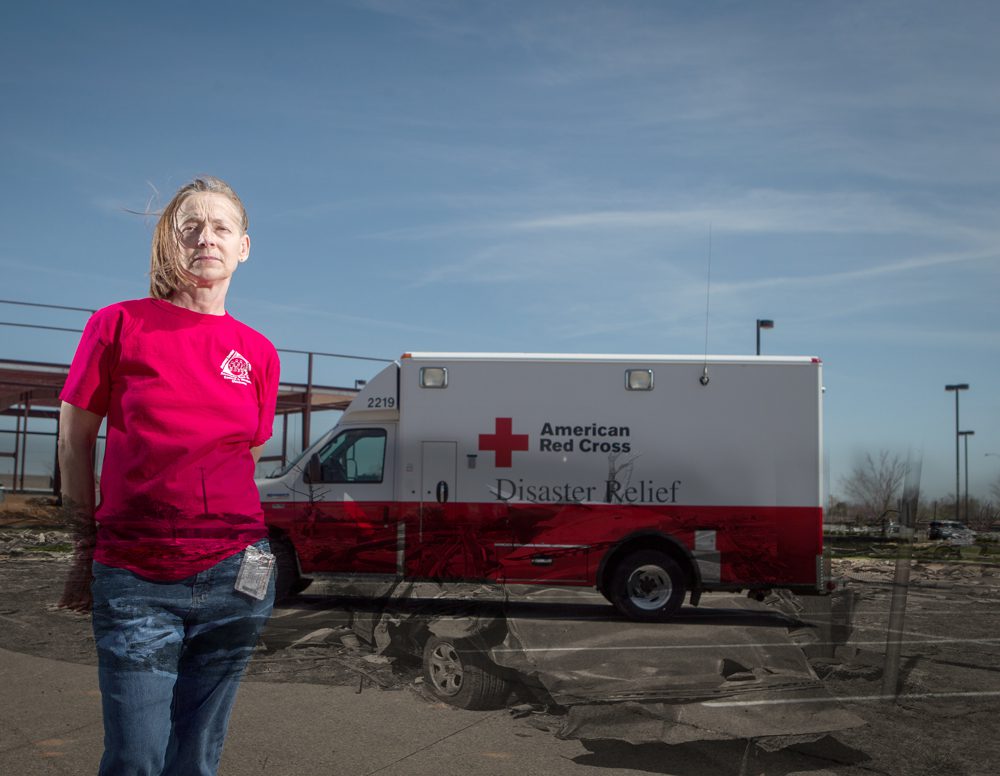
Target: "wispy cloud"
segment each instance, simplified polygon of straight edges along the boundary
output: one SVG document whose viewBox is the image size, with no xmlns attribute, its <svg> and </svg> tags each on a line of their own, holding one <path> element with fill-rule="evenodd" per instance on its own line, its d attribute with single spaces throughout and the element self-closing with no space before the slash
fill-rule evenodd
<svg viewBox="0 0 1000 776">
<path fill-rule="evenodd" d="M 479 212 L 467 219 L 458 214 L 452 221 L 381 234 L 379 238 L 432 243 L 449 246 L 438 261 L 422 265 L 415 276 L 410 266 L 405 274 L 413 286 L 528 282 L 539 279 L 567 286 L 621 287 L 626 275 L 644 278 L 652 285 L 659 274 L 661 284 L 675 289 L 687 283 L 701 287 L 709 228 L 717 237 L 717 254 L 733 256 L 734 239 L 754 239 L 751 250 L 739 248 L 745 256 L 766 252 L 770 260 L 754 266 L 748 279 L 717 275 L 714 293 L 728 296 L 772 290 L 842 286 L 950 265 L 996 262 L 1000 255 L 1000 231 L 974 210 L 950 211 L 939 206 L 905 205 L 883 195 L 853 192 L 827 194 L 756 190 L 714 198 L 694 196 L 691 200 L 653 209 L 616 207 L 559 211 L 519 218 L 490 217 Z M 825 259 L 793 260 L 780 245 L 781 237 L 790 235 L 800 241 L 795 255 L 809 255 L 808 240 L 815 240 Z M 516 197 L 501 208 L 505 213 L 517 209 Z M 930 250 L 914 251 L 916 243 L 934 247 Z M 780 247 L 762 249 L 761 239 Z M 750 267 L 743 262 L 738 275 L 746 275 Z M 676 271 L 691 272 L 691 277 L 677 278 Z M 836 271 L 814 271 L 833 265 Z M 899 244 L 886 244 L 888 239 L 904 241 Z"/>
<path fill-rule="evenodd" d="M 926 234 L 995 243 L 999 233 L 996 229 L 985 229 L 942 218 L 931 212 L 903 207 L 886 197 L 865 192 L 832 193 L 791 192 L 759 189 L 721 199 L 717 203 L 703 202 L 651 209 L 613 209 L 555 214 L 516 221 L 510 224 L 511 229 L 529 231 L 599 229 L 706 229 L 709 224 L 718 233 L 828 234 Z"/>
<path fill-rule="evenodd" d="M 706 232 L 710 226 L 716 234 L 873 235 L 929 235 L 938 240 L 956 240 L 984 246 L 1000 243 L 1000 228 L 995 227 L 992 207 L 956 207 L 938 202 L 905 204 L 890 195 L 865 191 L 823 192 L 762 189 L 693 192 L 690 196 L 649 206 L 650 197 L 631 191 L 606 190 L 601 197 L 590 196 L 582 209 L 581 195 L 568 184 L 548 192 L 510 192 L 485 198 L 481 195 L 455 196 L 442 203 L 452 217 L 431 223 L 380 230 L 360 236 L 372 239 L 427 240 L 458 235 L 522 236 L 526 233 L 568 233 L 658 230 Z M 555 203 L 568 200 L 562 209 Z M 510 216 L 518 212 L 532 215 Z"/>
<path fill-rule="evenodd" d="M 736 282 L 718 284 L 715 289 L 718 293 L 741 294 L 752 291 L 773 290 L 795 287 L 814 287 L 850 283 L 885 276 L 911 272 L 922 269 L 955 264 L 994 261 L 1000 260 L 1000 250 L 986 251 L 977 251 L 950 253 L 940 253 L 903 259 L 846 271 L 799 276 L 780 276 Z"/>
<path fill-rule="evenodd" d="M 49 278 L 83 280 L 88 288 L 97 282 L 104 288 L 135 289 L 136 285 L 135 278 L 103 274 L 91 271 L 89 269 L 77 270 L 71 269 L 51 261 L 36 261 L 21 259 L 0 258 L 0 269 L 15 271 L 19 273 L 31 273 L 45 276 Z M 139 284 L 144 286 L 144 281 L 140 270 L 138 274 Z"/>
</svg>

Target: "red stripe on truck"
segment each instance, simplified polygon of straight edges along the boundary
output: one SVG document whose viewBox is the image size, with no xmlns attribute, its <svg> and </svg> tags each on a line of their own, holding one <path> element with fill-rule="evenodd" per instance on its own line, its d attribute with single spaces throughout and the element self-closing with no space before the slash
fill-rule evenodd
<svg viewBox="0 0 1000 776">
<path fill-rule="evenodd" d="M 625 541 L 654 543 L 664 538 L 677 544 L 691 562 L 718 563 L 718 587 L 761 587 L 817 584 L 816 557 L 823 553 L 821 507 L 642 505 L 623 506 L 598 503 L 468 503 L 368 502 L 350 501 L 307 504 L 264 502 L 267 524 L 287 535 L 295 547 L 303 572 L 368 573 L 396 573 L 402 549 L 407 577 L 447 580 L 531 581 L 572 585 L 595 585 L 604 557 Z M 714 552 L 696 548 L 695 537 L 700 532 L 714 541 Z"/>
</svg>

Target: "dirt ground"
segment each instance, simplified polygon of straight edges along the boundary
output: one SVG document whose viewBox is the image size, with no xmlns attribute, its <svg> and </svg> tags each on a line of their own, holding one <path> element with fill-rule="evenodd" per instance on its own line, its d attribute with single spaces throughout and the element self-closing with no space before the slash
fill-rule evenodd
<svg viewBox="0 0 1000 776">
<path fill-rule="evenodd" d="M 1000 770 L 1000 565 L 959 558 L 912 563 L 901 656 L 900 696 L 893 702 L 882 696 L 882 673 L 894 561 L 889 558 L 854 557 L 837 560 L 835 570 L 857 594 L 850 643 L 834 659 L 814 660 L 812 666 L 828 691 L 866 724 L 813 741 L 751 747 L 737 741 L 709 741 L 676 745 L 627 743 L 608 739 L 585 742 L 593 753 L 583 765 L 612 768 L 628 767 L 652 773 L 674 773 L 669 763 L 691 760 L 670 755 L 696 750 L 705 767 L 700 773 L 732 772 L 713 768 L 712 762 L 739 762 L 741 774 L 861 774 L 986 776 Z M 24 505 L 0 513 L 0 585 L 5 594 L 0 604 L 0 648 L 70 662 L 95 664 L 89 618 L 59 610 L 55 606 L 69 562 L 68 535 L 46 518 L 47 510 Z M 350 612 L 320 598 L 307 596 L 277 609 L 251 666 L 248 680 L 336 684 L 356 687 L 359 692 L 410 691 L 426 695 L 418 662 L 359 639 Z M 512 698 L 510 712 L 536 727 L 558 734 L 561 709 L 545 707 L 524 694 Z"/>
</svg>

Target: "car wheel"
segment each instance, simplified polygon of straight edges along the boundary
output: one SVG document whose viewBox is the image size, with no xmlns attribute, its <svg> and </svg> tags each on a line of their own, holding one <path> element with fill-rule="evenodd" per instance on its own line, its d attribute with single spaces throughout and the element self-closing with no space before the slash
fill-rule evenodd
<svg viewBox="0 0 1000 776">
<path fill-rule="evenodd" d="M 440 699 L 450 704 L 464 709 L 475 710 L 501 708 L 512 691 L 512 683 L 501 672 L 500 668 L 489 659 L 484 650 L 469 639 L 459 639 L 431 636 L 426 642 L 423 653 L 424 679 L 431 692 Z"/>
<path fill-rule="evenodd" d="M 617 564 L 612 573 L 608 598 L 620 612 L 631 619 L 643 621 L 655 621 L 668 619 L 682 607 L 685 593 L 685 577 L 680 567 L 669 555 L 659 550 L 646 549 L 630 553 Z"/>
</svg>

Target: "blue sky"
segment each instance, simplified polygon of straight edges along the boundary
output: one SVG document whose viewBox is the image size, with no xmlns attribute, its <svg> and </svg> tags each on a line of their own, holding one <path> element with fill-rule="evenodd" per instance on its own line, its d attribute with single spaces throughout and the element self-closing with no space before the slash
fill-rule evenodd
<svg viewBox="0 0 1000 776">
<path fill-rule="evenodd" d="M 222 176 L 238 190 L 249 208 L 253 251 L 231 289 L 229 310 L 285 347 L 389 357 L 411 350 L 704 353 L 707 280 L 711 255 L 708 350 L 722 355 L 753 352 L 755 318 L 774 318 L 777 327 L 763 334 L 765 353 L 820 356 L 825 362 L 827 437 L 832 491 L 860 454 L 886 449 L 923 458 L 923 492 L 939 497 L 954 489 L 954 404 L 945 383 L 970 382 L 961 398 L 962 426 L 976 431 L 970 446 L 970 490 L 984 495 L 999 473 L 1000 423 L 1000 187 L 1000 7 L 991 2 L 645 2 L 420 0 L 270 3 L 5 3 L 0 13 L 1 298 L 92 307 L 144 295 L 151 220 L 128 212 L 154 208 L 199 172 Z M 0 357 L 67 362 L 76 344 L 73 336 L 0 327 Z M 0 320 L 80 326 L 82 316 L 0 305 Z M 366 363 L 328 363 L 320 376 L 336 383 L 372 375 Z M 289 379 L 304 379 L 304 365 L 290 356 L 285 367 Z"/>
</svg>

